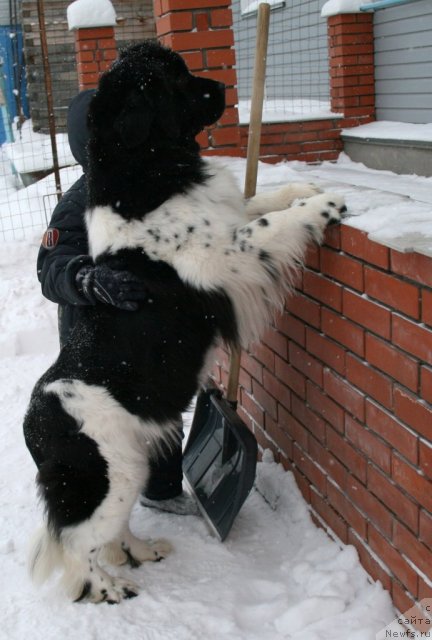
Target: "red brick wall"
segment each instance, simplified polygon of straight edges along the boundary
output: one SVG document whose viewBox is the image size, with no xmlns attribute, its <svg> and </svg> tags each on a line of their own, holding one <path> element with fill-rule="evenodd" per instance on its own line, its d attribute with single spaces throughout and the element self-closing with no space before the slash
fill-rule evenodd
<svg viewBox="0 0 432 640">
<path fill-rule="evenodd" d="M 310 251 L 295 295 L 286 301 L 286 308 L 260 343 L 242 356 L 242 363 L 239 413 L 256 435 L 261 447 L 271 449 L 279 461 L 294 473 L 301 490 L 319 521 L 332 529 L 343 542 L 355 545 L 365 568 L 389 590 L 397 607 L 403 612 L 416 600 L 432 596 L 432 589 L 424 578 L 432 579 L 432 450 L 427 444 L 432 434 L 432 259 L 415 254 L 401 254 L 369 241 L 364 233 L 345 225 L 328 233 L 325 246 Z M 223 353 L 214 374 L 218 381 L 226 384 L 227 358 Z"/>
<path fill-rule="evenodd" d="M 231 0 L 154 0 L 154 6 L 157 34 L 161 42 L 177 51 L 182 55 L 191 71 L 197 75 L 206 76 L 224 83 L 226 87 L 226 103 L 227 107 L 223 116 L 215 126 L 208 128 L 197 137 L 198 141 L 207 155 L 240 155 L 240 134 L 238 125 L 237 96 L 237 79 L 235 69 L 234 37 L 232 27 Z"/>
<path fill-rule="evenodd" d="M 117 56 L 117 49 L 113 27 L 98 27 L 96 28 L 89 28 L 77 29 L 75 32 L 75 47 L 79 85 L 80 90 L 93 88 L 97 86 L 100 75 L 111 66 L 112 62 Z"/>
<path fill-rule="evenodd" d="M 283 160 L 298 160 L 311 163 L 327 160 L 336 160 L 343 147 L 340 135 L 340 119 L 325 119 L 321 120 L 298 121 L 286 123 L 262 124 L 260 159 L 267 162 L 279 162 Z M 248 126 L 243 124 L 240 128 L 242 155 L 246 156 L 248 136 Z"/>
</svg>

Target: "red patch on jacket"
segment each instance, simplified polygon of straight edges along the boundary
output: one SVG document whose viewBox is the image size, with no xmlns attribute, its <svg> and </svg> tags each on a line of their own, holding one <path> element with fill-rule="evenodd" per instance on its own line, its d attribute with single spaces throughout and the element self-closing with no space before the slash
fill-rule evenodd
<svg viewBox="0 0 432 640">
<path fill-rule="evenodd" d="M 46 249 L 53 249 L 57 245 L 59 238 L 59 231 L 55 228 L 48 228 L 45 232 L 42 239 L 42 246 Z"/>
</svg>

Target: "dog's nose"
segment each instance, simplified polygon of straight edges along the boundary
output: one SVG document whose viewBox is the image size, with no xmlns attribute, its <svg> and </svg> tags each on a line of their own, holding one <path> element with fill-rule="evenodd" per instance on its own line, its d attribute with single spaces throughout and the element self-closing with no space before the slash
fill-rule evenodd
<svg viewBox="0 0 432 640">
<path fill-rule="evenodd" d="M 225 91 L 225 84 L 221 82 L 218 82 L 218 86 L 221 91 Z"/>
</svg>

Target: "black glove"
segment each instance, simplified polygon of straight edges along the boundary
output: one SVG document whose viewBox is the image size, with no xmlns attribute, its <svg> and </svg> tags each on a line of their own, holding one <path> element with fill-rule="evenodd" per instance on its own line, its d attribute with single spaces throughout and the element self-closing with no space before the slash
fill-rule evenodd
<svg viewBox="0 0 432 640">
<path fill-rule="evenodd" d="M 113 269 L 106 265 L 102 265 L 92 266 L 88 265 L 83 267 L 77 272 L 76 281 L 78 289 L 90 303 L 94 305 L 100 302 L 110 305 L 122 310 L 132 311 L 137 310 L 139 306 L 139 302 L 148 299 L 148 291 L 141 279 L 125 269 Z"/>
</svg>

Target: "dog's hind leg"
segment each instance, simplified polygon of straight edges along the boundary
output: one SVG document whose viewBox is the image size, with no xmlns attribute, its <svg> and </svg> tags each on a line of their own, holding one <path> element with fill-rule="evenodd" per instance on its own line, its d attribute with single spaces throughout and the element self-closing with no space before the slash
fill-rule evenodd
<svg viewBox="0 0 432 640">
<path fill-rule="evenodd" d="M 116 541 L 110 543 L 103 548 L 100 557 L 101 562 L 105 562 L 114 565 L 121 565 L 128 564 L 134 568 L 140 566 L 143 562 L 148 561 L 158 562 L 166 557 L 172 551 L 172 546 L 167 540 L 161 539 L 147 542 L 138 538 L 132 534 L 127 526 Z"/>
</svg>

